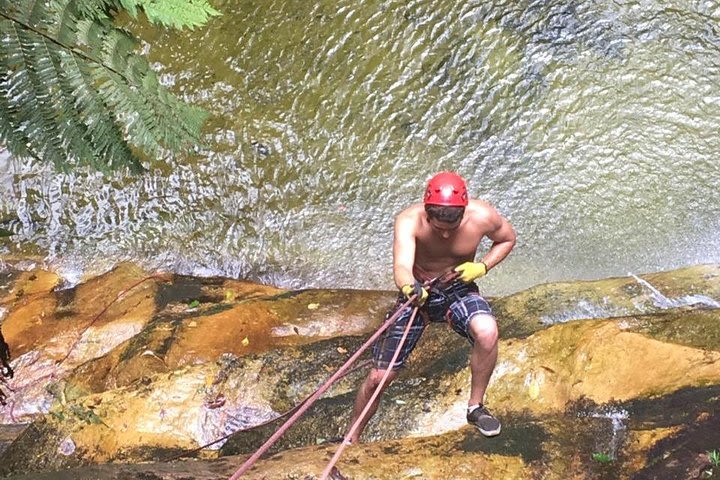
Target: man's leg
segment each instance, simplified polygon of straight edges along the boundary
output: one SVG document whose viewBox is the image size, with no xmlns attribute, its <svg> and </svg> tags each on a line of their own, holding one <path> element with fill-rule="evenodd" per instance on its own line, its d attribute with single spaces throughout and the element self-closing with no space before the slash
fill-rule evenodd
<svg viewBox="0 0 720 480">
<path fill-rule="evenodd" d="M 501 430 L 501 424 L 488 410 L 483 403 L 486 390 L 497 360 L 498 348 L 497 344 L 498 336 L 496 321 L 492 315 L 484 313 L 472 315 L 469 321 L 468 332 L 473 337 L 473 346 L 470 359 L 471 375 L 471 391 L 468 403 L 467 419 L 469 423 L 473 425 L 484 435 L 489 437 L 499 434 Z"/>
<path fill-rule="evenodd" d="M 469 333 L 474 340 L 470 361 L 471 375 L 471 390 L 468 405 L 474 405 L 483 404 L 484 396 L 491 376 L 496 364 L 498 352 L 498 331 L 495 318 L 491 315 L 487 314 L 476 314 L 469 320 Z"/>
<path fill-rule="evenodd" d="M 497 325 L 490 306 L 477 292 L 476 287 L 469 292 L 463 292 L 461 287 L 456 287 L 456 296 L 461 296 L 455 302 L 450 305 L 447 317 L 453 329 L 457 332 L 471 340 L 472 348 L 470 359 L 471 377 L 471 388 L 467 414 L 467 421 L 479 429 L 484 436 L 491 436 L 499 434 L 501 427 L 500 423 L 488 410 L 483 403 L 484 398 L 488 384 L 496 364 L 498 352 L 498 332 Z"/>
<path fill-rule="evenodd" d="M 400 348 L 400 342 L 404 334 L 407 324 L 412 316 L 413 309 L 408 307 L 374 344 L 373 349 L 373 359 L 374 365 L 358 391 L 353 410 L 350 428 L 357 420 L 373 394 L 387 370 L 393 366 L 383 387 L 383 392 L 397 376 L 405 361 L 415 347 L 425 328 L 425 323 L 419 318 L 415 318 L 405 341 Z M 353 443 L 357 443 L 365 427 L 378 408 L 381 395 L 378 395 L 360 424 L 349 440 Z M 404 296 L 400 296 L 396 304 L 396 309 L 405 302 Z M 399 348 L 399 354 L 394 363 L 390 362 Z M 387 313 L 386 319 L 393 315 L 396 310 L 394 309 Z"/>
<path fill-rule="evenodd" d="M 378 386 L 386 370 L 381 370 L 372 368 L 367 377 L 359 389 L 355 402 L 350 426 L 354 425 Z M 358 443 L 361 435 L 365 427 L 376 411 L 381 397 L 382 392 L 376 397 L 367 413 L 350 439 L 351 443 Z M 390 372 L 387 380 L 382 389 L 384 391 L 389 385 L 398 375 L 398 370 Z"/>
</svg>

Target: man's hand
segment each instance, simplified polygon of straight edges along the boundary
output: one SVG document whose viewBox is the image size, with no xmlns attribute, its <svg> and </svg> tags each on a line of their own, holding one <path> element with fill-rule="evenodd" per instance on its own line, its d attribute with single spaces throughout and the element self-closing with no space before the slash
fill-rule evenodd
<svg viewBox="0 0 720 480">
<path fill-rule="evenodd" d="M 409 300 L 413 295 L 417 295 L 413 303 L 415 305 L 419 307 L 423 305 L 427 299 L 429 295 L 428 291 L 417 281 L 413 284 L 407 284 L 401 287 L 401 291 Z"/>
<path fill-rule="evenodd" d="M 461 273 L 459 279 L 464 282 L 469 283 L 483 276 L 487 273 L 487 265 L 483 262 L 465 262 L 454 269 L 454 271 Z"/>
</svg>

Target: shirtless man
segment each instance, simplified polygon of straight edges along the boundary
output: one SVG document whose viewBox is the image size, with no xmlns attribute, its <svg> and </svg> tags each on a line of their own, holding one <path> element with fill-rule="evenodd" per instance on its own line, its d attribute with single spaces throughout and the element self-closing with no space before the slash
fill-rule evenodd
<svg viewBox="0 0 720 480">
<path fill-rule="evenodd" d="M 483 404 L 485 392 L 496 363 L 498 335 L 497 325 L 489 305 L 479 294 L 474 280 L 480 278 L 504 259 L 514 247 L 516 238 L 513 228 L 489 203 L 479 200 L 468 200 L 466 185 L 461 176 L 451 172 L 440 172 L 429 181 L 422 204 L 412 205 L 397 216 L 394 224 L 393 266 L 395 282 L 401 292 L 395 306 L 388 314 L 387 319 L 412 296 L 417 295 L 415 304 L 421 307 L 395 364 L 389 365 L 414 308 L 408 307 L 378 340 L 373 349 L 374 365 L 358 392 L 353 411 L 352 426 L 359 417 L 387 369 L 391 369 L 385 388 L 397 377 L 398 371 L 416 345 L 426 325 L 421 316 L 436 322 L 447 321 L 456 332 L 467 338 L 472 346 L 470 359 L 471 385 L 467 421 L 487 437 L 500 434 L 501 424 Z M 456 280 L 428 291 L 421 283 L 453 270 L 460 274 Z M 350 441 L 357 444 L 364 427 L 378 408 L 379 395 Z M 477 249 L 484 235 L 494 242 L 479 262 L 474 262 Z"/>
<path fill-rule="evenodd" d="M 7 383 L 5 378 L 12 378 L 14 373 L 9 363 L 10 359 L 10 353 L 8 344 L 6 343 L 1 330 L 0 331 L 0 383 Z M 0 405 L 6 405 L 5 399 L 6 397 L 4 392 L 0 388 Z"/>
</svg>

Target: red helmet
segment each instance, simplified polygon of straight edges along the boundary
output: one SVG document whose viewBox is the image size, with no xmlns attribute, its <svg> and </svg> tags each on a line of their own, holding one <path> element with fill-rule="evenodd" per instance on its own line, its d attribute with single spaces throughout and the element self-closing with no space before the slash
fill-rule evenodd
<svg viewBox="0 0 720 480">
<path fill-rule="evenodd" d="M 424 205 L 456 206 L 463 207 L 468 206 L 468 195 L 465 180 L 457 174 L 452 172 L 440 172 L 430 179 L 428 183 L 424 198 Z"/>
</svg>

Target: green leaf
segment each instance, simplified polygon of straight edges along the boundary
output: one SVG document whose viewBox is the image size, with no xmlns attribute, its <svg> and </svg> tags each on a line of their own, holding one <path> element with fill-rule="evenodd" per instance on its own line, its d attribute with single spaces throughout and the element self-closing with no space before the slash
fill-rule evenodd
<svg viewBox="0 0 720 480">
<path fill-rule="evenodd" d="M 592 459 L 597 462 L 602 463 L 611 463 L 613 460 L 613 458 L 607 454 L 598 452 L 596 452 L 592 454 Z"/>
<path fill-rule="evenodd" d="M 60 169 L 86 164 L 101 171 L 127 168 L 134 172 L 144 171 L 138 155 L 152 159 L 159 149 L 180 150 L 199 142 L 201 129 L 207 115 L 204 111 L 186 104 L 168 92 L 161 84 L 145 58 L 136 52 L 138 42 L 131 34 L 113 25 L 110 14 L 125 7 L 131 13 L 141 7 L 149 16 L 177 26 L 196 26 L 218 13 L 204 0 L 0 0 L 0 141 L 18 158 L 32 158 L 53 163 Z"/>
<path fill-rule="evenodd" d="M 207 0 L 119 0 L 123 7 L 134 17 L 136 17 L 136 7 L 142 8 L 149 20 L 154 23 L 159 23 L 165 26 L 180 29 L 186 27 L 192 29 L 196 27 L 204 25 L 210 18 L 221 14 L 209 4 Z"/>
<path fill-rule="evenodd" d="M 62 411 L 55 411 L 53 410 L 48 413 L 60 421 L 64 421 L 65 419 L 65 417 Z"/>
<path fill-rule="evenodd" d="M 712 465 L 716 467 L 720 467 L 720 451 L 716 449 L 717 450 L 707 451 L 706 453 Z"/>
</svg>

